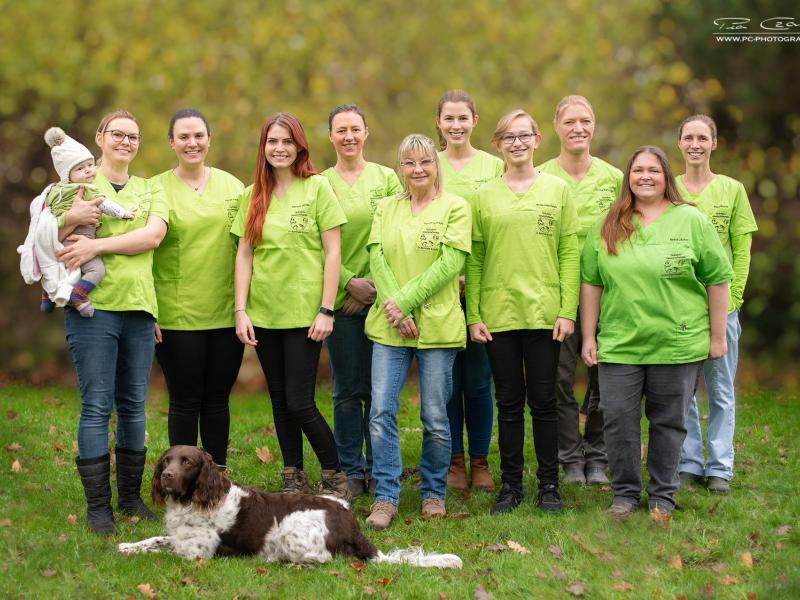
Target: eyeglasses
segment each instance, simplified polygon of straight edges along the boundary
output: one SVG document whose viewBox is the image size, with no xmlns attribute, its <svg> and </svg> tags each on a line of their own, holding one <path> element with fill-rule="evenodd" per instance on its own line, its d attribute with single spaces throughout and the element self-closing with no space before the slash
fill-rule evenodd
<svg viewBox="0 0 800 600">
<path fill-rule="evenodd" d="M 140 134 L 134 133 L 126 133 L 122 131 L 118 130 L 110 130 L 103 132 L 110 135 L 113 141 L 118 143 L 123 141 L 127 137 L 130 143 L 134 145 L 139 144 L 142 138 Z"/>
<path fill-rule="evenodd" d="M 500 139 L 504 145 L 511 146 L 518 139 L 522 144 L 526 144 L 530 143 L 532 139 L 535 134 L 532 132 L 526 132 L 518 134 L 511 134 L 511 133 L 502 135 Z"/>
<path fill-rule="evenodd" d="M 435 160 L 428 158 L 419 161 L 409 160 L 402 161 L 400 164 L 402 168 L 413 169 L 418 165 L 423 169 L 431 167 L 435 164 Z"/>
</svg>

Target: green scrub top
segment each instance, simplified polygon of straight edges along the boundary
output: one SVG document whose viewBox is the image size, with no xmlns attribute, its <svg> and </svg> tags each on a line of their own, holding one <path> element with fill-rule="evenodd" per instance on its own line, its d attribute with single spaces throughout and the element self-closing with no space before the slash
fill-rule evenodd
<svg viewBox="0 0 800 600">
<path fill-rule="evenodd" d="M 702 191 L 696 194 L 689 192 L 685 186 L 682 175 L 676 179 L 678 190 L 685 199 L 696 204 L 699 209 L 707 215 L 718 234 L 724 249 L 729 259 L 734 266 L 732 240 L 736 236 L 754 233 L 758 228 L 744 186 L 741 182 L 726 176 L 717 174 Z M 742 296 L 749 271 L 749 255 L 745 267 L 741 272 L 736 268 L 729 292 L 729 312 L 736 310 L 742 303 Z"/>
<path fill-rule="evenodd" d="M 170 170 L 151 178 L 154 182 L 159 183 L 165 191 L 169 207 L 169 229 L 159 248 L 155 250 L 153 259 L 155 286 L 159 309 L 159 325 L 162 329 L 185 330 L 207 330 L 234 326 L 233 281 L 236 245 L 230 234 L 230 227 L 237 213 L 239 198 L 244 186 L 237 178 L 219 169 L 211 168 L 205 189 L 199 193 L 193 190 Z"/>
<path fill-rule="evenodd" d="M 582 253 L 581 274 L 582 282 L 603 287 L 600 305 L 598 344 L 598 362 L 628 364 L 683 364 L 703 360 L 708 356 L 710 341 L 709 311 L 706 286 L 720 284 L 730 280 L 732 271 L 716 232 L 707 218 L 694 206 L 670 204 L 658 218 L 645 227 L 634 217 L 637 230 L 629 240 L 617 246 L 617 255 L 611 257 L 603 247 L 599 236 L 600 222 L 589 233 Z"/>
<path fill-rule="evenodd" d="M 90 298 L 97 309 L 113 311 L 145 311 L 157 318 L 158 313 L 152 269 L 153 261 L 153 250 L 149 250 L 135 255 L 117 254 L 107 254 L 102 257 L 106 272 L 100 283 L 90 294 Z M 98 171 L 93 183 L 104 196 L 116 202 L 125 209 L 137 209 L 133 220 L 119 219 L 103 214 L 95 236 L 99 238 L 115 236 L 135 230 L 144 226 L 150 216 L 159 217 L 169 224 L 169 213 L 165 193 L 160 184 L 131 175 L 121 192 L 116 192 L 106 177 Z"/>
<path fill-rule="evenodd" d="M 619 196 L 622 184 L 623 174 L 620 170 L 599 158 L 592 157 L 589 170 L 581 180 L 577 181 L 563 169 L 556 158 L 547 161 L 537 167 L 539 171 L 559 177 L 568 184 L 571 196 L 576 209 L 580 225 L 578 234 L 579 250 L 583 245 L 587 234 L 592 225 L 608 212 L 611 205 Z"/>
<path fill-rule="evenodd" d="M 445 191 L 418 214 L 412 214 L 410 198 L 387 198 L 377 206 L 368 244 L 380 244 L 389 267 L 400 287 L 430 267 L 439 257 L 443 245 L 469 254 L 471 246 L 471 216 L 469 206 L 465 200 Z M 373 304 L 368 314 L 365 327 L 366 335 L 373 341 L 390 346 L 424 348 L 464 348 L 466 344 L 466 325 L 460 304 L 458 277 L 453 278 L 411 313 L 420 334 L 418 338 L 403 338 L 386 319 L 380 300 Z"/>
<path fill-rule="evenodd" d="M 478 189 L 485 183 L 502 175 L 504 171 L 504 164 L 501 159 L 479 149 L 477 155 L 470 160 L 461 170 L 455 171 L 448 161 L 443 151 L 438 152 L 441 166 L 441 175 L 443 179 L 444 190 L 463 198 L 472 204 L 476 197 Z"/>
<path fill-rule="evenodd" d="M 483 245 L 483 261 L 480 249 L 476 248 L 467 260 L 467 280 L 466 284 L 467 318 L 469 325 L 483 322 L 491 332 L 527 329 L 552 329 L 558 317 L 576 320 L 579 284 L 579 255 L 577 245 L 578 220 L 567 184 L 555 176 L 539 173 L 528 191 L 519 195 L 511 190 L 501 177 L 487 183 L 479 190 L 473 220 L 473 243 Z"/>
<path fill-rule="evenodd" d="M 370 271 L 367 244 L 374 214 L 379 201 L 402 191 L 402 187 L 396 173 L 390 168 L 374 163 L 368 162 L 363 171 L 351 187 L 332 166 L 322 172 L 332 186 L 347 219 L 347 223 L 341 227 L 341 248 L 342 264 L 339 288 L 334 308 L 339 309 L 344 303 L 347 293 L 345 286 L 352 277 L 362 278 L 369 277 Z"/>
<path fill-rule="evenodd" d="M 323 287 L 324 253 L 320 233 L 346 223 L 346 218 L 327 179 L 317 174 L 306 178 L 298 178 L 290 185 L 282 199 L 272 195 L 263 226 L 261 242 L 254 248 L 253 268 L 247 303 L 247 312 L 253 326 L 276 329 L 309 327 L 318 314 L 321 303 Z M 239 197 L 239 207 L 230 232 L 240 238 L 244 236 L 244 229 L 253 186 L 245 189 Z"/>
</svg>

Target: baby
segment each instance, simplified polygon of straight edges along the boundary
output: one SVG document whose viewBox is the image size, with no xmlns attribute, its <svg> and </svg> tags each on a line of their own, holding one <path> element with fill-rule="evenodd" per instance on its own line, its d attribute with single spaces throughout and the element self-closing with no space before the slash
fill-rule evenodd
<svg viewBox="0 0 800 600">
<path fill-rule="evenodd" d="M 54 165 L 60 177 L 60 181 L 50 187 L 45 200 L 45 205 L 56 219 L 58 227 L 63 227 L 66 214 L 71 207 L 81 187 L 84 189 L 83 200 L 90 201 L 102 196 L 102 202 L 97 206 L 103 213 L 118 218 L 131 219 L 135 218 L 135 210 L 126 210 L 118 204 L 104 197 L 92 183 L 95 177 L 96 169 L 94 158 L 87 148 L 69 136 L 60 128 L 52 127 L 45 134 L 45 140 L 50 147 Z M 81 265 L 81 277 L 74 285 L 68 299 L 69 305 L 78 310 L 82 317 L 92 317 L 95 309 L 87 295 L 96 287 L 105 275 L 104 265 L 100 257 L 96 257 Z M 45 291 L 42 296 L 41 312 L 52 312 L 56 304 L 62 305 L 64 300 L 53 298 Z M 95 238 L 96 228 L 89 225 L 75 227 L 71 234 Z M 64 245 L 69 245 L 74 242 L 64 241 Z"/>
</svg>

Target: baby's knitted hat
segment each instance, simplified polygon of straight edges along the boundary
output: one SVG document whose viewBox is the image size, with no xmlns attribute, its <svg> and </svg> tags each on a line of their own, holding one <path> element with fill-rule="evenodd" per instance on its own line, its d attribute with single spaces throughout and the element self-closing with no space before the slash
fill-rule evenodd
<svg viewBox="0 0 800 600">
<path fill-rule="evenodd" d="M 51 154 L 55 168 L 60 178 L 61 183 L 67 183 L 69 180 L 69 173 L 78 164 L 88 159 L 94 159 L 93 155 L 85 146 L 69 136 L 60 128 L 56 127 L 52 127 L 47 130 L 44 137 L 45 141 L 51 148 Z"/>
</svg>

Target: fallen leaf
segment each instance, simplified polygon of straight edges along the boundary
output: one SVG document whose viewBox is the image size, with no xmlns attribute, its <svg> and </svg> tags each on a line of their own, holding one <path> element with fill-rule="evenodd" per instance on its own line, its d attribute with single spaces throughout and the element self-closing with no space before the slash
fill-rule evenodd
<svg viewBox="0 0 800 600">
<path fill-rule="evenodd" d="M 58 536 L 57 541 L 62 544 L 66 542 L 67 538 L 66 534 L 63 534 L 63 533 Z"/>
<path fill-rule="evenodd" d="M 5 414 L 6 418 L 10 420 L 15 418 L 17 417 L 17 413 L 13 410 L 7 410 Z"/>
<path fill-rule="evenodd" d="M 64 465 L 66 461 L 65 461 L 63 457 L 57 455 L 57 456 L 54 457 L 54 461 L 55 465 L 60 466 Z"/>
<path fill-rule="evenodd" d="M 722 501 L 723 500 L 717 500 L 712 506 L 709 510 L 708 513 L 710 515 L 714 513 L 720 505 Z"/>
<path fill-rule="evenodd" d="M 525 547 L 512 540 L 508 540 L 507 543 L 508 547 L 515 552 L 521 554 L 530 554 L 530 551 Z"/>
<path fill-rule="evenodd" d="M 669 558 L 668 563 L 670 567 L 676 570 L 681 570 L 683 566 L 682 558 L 678 553 Z"/>
<path fill-rule="evenodd" d="M 356 559 L 351 562 L 351 566 L 355 571 L 360 572 L 366 570 L 367 566 L 363 561 Z"/>
<path fill-rule="evenodd" d="M 702 597 L 710 599 L 714 598 L 715 594 L 715 592 L 714 587 L 710 584 L 706 584 L 703 588 L 701 592 Z"/>
<path fill-rule="evenodd" d="M 493 597 L 484 587 L 483 585 L 479 585 L 473 592 L 473 597 L 477 600 L 491 600 Z"/>
<path fill-rule="evenodd" d="M 438 595 L 438 600 L 449 600 L 448 596 L 445 594 L 441 592 Z"/>
<path fill-rule="evenodd" d="M 8 444 L 4 447 L 6 451 L 13 452 L 15 452 L 21 449 L 21 445 L 17 442 L 13 442 Z"/>
<path fill-rule="evenodd" d="M 66 519 L 68 524 L 73 525 L 77 524 L 77 516 L 73 514 L 69 514 Z"/>
<path fill-rule="evenodd" d="M 611 586 L 611 589 L 615 591 L 624 592 L 630 591 L 634 589 L 633 584 L 623 581 L 619 581 Z"/>
<path fill-rule="evenodd" d="M 11 467 L 11 471 L 17 473 L 21 472 L 22 470 L 22 466 L 18 459 L 15 459 L 12 464 Z"/>
<path fill-rule="evenodd" d="M 753 565 L 753 559 L 751 551 L 746 551 L 741 554 L 740 559 L 740 564 L 748 569 L 752 569 Z"/>
<path fill-rule="evenodd" d="M 563 552 L 561 547 L 557 544 L 547 546 L 549 551 L 556 559 L 563 559 Z"/>
<path fill-rule="evenodd" d="M 453 512 L 447 513 L 447 518 L 450 519 L 463 519 L 467 517 L 471 516 L 471 513 L 463 511 L 459 511 L 461 512 Z"/>
<path fill-rule="evenodd" d="M 48 568 L 41 573 L 45 577 L 52 577 L 56 575 L 57 573 L 54 569 L 50 568 Z"/>
<path fill-rule="evenodd" d="M 585 584 L 581 582 L 575 582 L 565 587 L 565 591 L 575 596 L 583 596 L 586 590 Z"/>
<path fill-rule="evenodd" d="M 376 581 L 379 585 L 386 586 L 390 584 L 393 578 L 392 577 L 384 576 L 384 577 L 377 579 Z"/>
<path fill-rule="evenodd" d="M 364 595 L 371 595 L 375 593 L 376 591 L 375 587 L 369 586 L 364 586 L 363 591 Z"/>
<path fill-rule="evenodd" d="M 675 600 L 687 600 L 687 598 L 686 596 L 681 594 L 682 595 L 676 595 L 676 596 Z"/>
<path fill-rule="evenodd" d="M 187 585 L 192 583 L 193 579 L 190 577 L 183 577 L 180 581 L 183 585 Z"/>
<path fill-rule="evenodd" d="M 256 567 L 255 571 L 257 575 L 262 575 L 266 574 L 267 570 L 263 567 Z"/>
<path fill-rule="evenodd" d="M 66 450 L 65 446 L 62 444 L 54 444 L 53 447 L 53 449 L 59 452 L 65 452 Z"/>
<path fill-rule="evenodd" d="M 331 571 L 328 574 L 334 577 L 339 577 L 343 574 L 339 571 L 335 570 Z"/>
<path fill-rule="evenodd" d="M 273 456 L 271 452 L 267 446 L 260 448 L 256 448 L 255 452 L 262 463 L 267 464 L 271 463 L 273 460 Z"/>
<path fill-rule="evenodd" d="M 770 430 L 770 429 L 768 425 L 764 425 L 762 429 L 765 434 L 768 434 Z"/>
<path fill-rule="evenodd" d="M 50 424 L 49 423 L 48 428 L 49 433 L 53 434 L 57 433 L 57 428 L 54 424 Z"/>
<path fill-rule="evenodd" d="M 757 600 L 757 596 L 756 593 L 752 592 L 748 592 L 746 597 L 747 599 L 748 600 Z"/>
<path fill-rule="evenodd" d="M 716 562 L 710 566 L 711 571 L 720 574 L 720 573 L 724 573 L 727 569 L 727 565 L 723 562 Z"/>
<path fill-rule="evenodd" d="M 195 563 L 194 568 L 196 571 L 201 569 L 206 563 L 206 559 L 200 559 Z"/>
<path fill-rule="evenodd" d="M 403 522 L 404 522 L 405 525 L 411 525 L 413 522 L 414 521 L 410 518 L 405 518 Z"/>
<path fill-rule="evenodd" d="M 129 522 L 132 524 L 136 524 L 140 521 L 140 517 L 135 515 L 133 515 L 129 517 Z"/>
<path fill-rule="evenodd" d="M 760 531 L 761 530 L 757 529 L 752 532 L 748 536 L 751 541 L 751 542 L 756 543 L 760 535 Z"/>
<path fill-rule="evenodd" d="M 782 447 L 779 447 L 777 450 L 778 455 L 782 457 L 785 457 L 786 455 L 786 449 Z"/>
<path fill-rule="evenodd" d="M 2 518 L 4 519 L 0 519 L 0 527 L 7 527 L 11 526 L 11 520 L 7 518 Z"/>
<path fill-rule="evenodd" d="M 156 592 L 149 583 L 138 584 L 137 588 L 141 594 L 151 599 L 156 597 Z"/>
<path fill-rule="evenodd" d="M 718 545 L 719 543 L 719 539 L 718 539 L 713 538 L 708 540 L 708 544 L 711 545 Z"/>
<path fill-rule="evenodd" d="M 274 425 L 268 425 L 270 426 L 266 426 L 259 429 L 259 433 L 262 435 L 267 436 L 273 435 L 277 432 Z"/>
<path fill-rule="evenodd" d="M 505 545 L 496 543 L 494 544 L 490 544 L 485 547 L 488 551 L 496 552 L 500 552 L 508 549 L 509 548 Z"/>
<path fill-rule="evenodd" d="M 791 532 L 792 528 L 790 525 L 784 525 L 774 529 L 774 534 L 777 536 L 783 536 L 787 535 Z"/>
<path fill-rule="evenodd" d="M 555 579 L 559 579 L 561 580 L 566 579 L 567 575 L 565 572 L 553 566 L 552 570 L 552 574 Z"/>
<path fill-rule="evenodd" d="M 737 578 L 731 575 L 724 575 L 719 578 L 719 582 L 724 585 L 733 585 L 738 583 L 738 582 Z"/>
<path fill-rule="evenodd" d="M 72 445 L 72 453 L 77 453 L 78 451 L 78 445 L 77 440 L 73 440 Z"/>
<path fill-rule="evenodd" d="M 647 565 L 645 568 L 645 572 L 651 577 L 656 577 L 658 576 L 660 572 L 659 568 L 653 565 Z"/>
<path fill-rule="evenodd" d="M 779 542 L 778 541 L 775 545 L 775 550 L 778 551 L 782 550 L 782 544 Z"/>
</svg>

